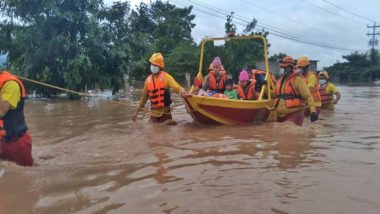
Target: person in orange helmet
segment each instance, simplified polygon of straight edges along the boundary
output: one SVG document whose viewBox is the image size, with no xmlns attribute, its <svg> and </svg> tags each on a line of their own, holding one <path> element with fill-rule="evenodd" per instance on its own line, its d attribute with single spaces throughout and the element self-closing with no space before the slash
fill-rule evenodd
<svg viewBox="0 0 380 214">
<path fill-rule="evenodd" d="M 322 71 L 319 73 L 320 89 L 319 93 L 320 91 L 322 105 L 322 109 L 333 110 L 334 110 L 334 105 L 338 103 L 338 102 L 341 98 L 341 94 L 336 87 L 330 80 L 329 75 L 327 71 Z M 334 100 L 334 96 L 335 94 L 335 98 Z"/>
<path fill-rule="evenodd" d="M 280 65 L 282 69 L 281 73 L 281 77 L 279 81 L 277 81 L 275 89 L 275 102 L 274 111 L 275 115 L 274 119 L 278 122 L 283 122 L 288 121 L 292 122 L 297 125 L 301 126 L 303 122 L 304 118 L 304 111 L 307 103 L 308 104 L 311 114 L 310 118 L 312 122 L 318 120 L 318 114 L 317 114 L 313 98 L 307 86 L 302 77 L 295 68 L 295 63 L 292 57 L 287 56 L 282 59 L 282 61 Z"/>
<path fill-rule="evenodd" d="M 150 121 L 153 122 L 160 123 L 170 121 L 172 120 L 172 117 L 170 109 L 171 99 L 170 92 L 170 88 L 181 96 L 185 98 L 188 94 L 174 79 L 174 78 L 165 71 L 163 71 L 164 63 L 164 59 L 161 53 L 154 53 L 149 60 L 151 64 L 150 68 L 151 74 L 147 78 L 145 82 L 142 97 L 141 97 L 139 106 L 134 114 L 133 119 L 135 121 L 140 110 L 143 109 L 148 99 L 151 101 L 151 106 Z"/>
<path fill-rule="evenodd" d="M 308 57 L 304 56 L 301 56 L 297 61 L 297 66 L 301 75 L 303 76 L 304 80 L 308 87 L 312 96 L 313 96 L 314 102 L 316 107 L 316 111 L 318 115 L 319 115 L 321 107 L 321 97 L 319 91 L 320 86 L 319 84 L 319 80 L 318 76 L 316 72 L 310 70 L 310 61 Z M 305 115 L 307 116 L 311 115 L 310 114 L 310 110 L 309 112 L 306 108 Z"/>
</svg>

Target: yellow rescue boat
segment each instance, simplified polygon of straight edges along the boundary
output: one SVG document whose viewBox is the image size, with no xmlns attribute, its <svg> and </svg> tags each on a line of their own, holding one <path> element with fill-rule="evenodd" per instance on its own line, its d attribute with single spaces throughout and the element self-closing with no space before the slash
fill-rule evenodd
<svg viewBox="0 0 380 214">
<path fill-rule="evenodd" d="M 237 100 L 218 98 L 205 96 L 191 95 L 184 99 L 185 101 L 188 113 L 192 116 L 193 119 L 201 123 L 210 124 L 242 125 L 245 124 L 254 124 L 260 121 L 266 121 L 268 117 L 270 109 L 274 106 L 274 101 L 271 97 L 271 93 L 270 92 L 274 87 L 269 70 L 267 51 L 267 43 L 266 38 L 260 35 L 251 35 L 249 36 L 223 37 L 224 38 L 207 38 L 202 41 L 199 67 L 198 78 L 203 81 L 202 69 L 205 45 L 208 42 L 232 40 L 254 39 L 258 39 L 263 42 L 266 77 L 265 78 L 268 84 L 263 86 L 258 100 Z M 193 93 L 193 88 L 191 88 L 190 93 Z"/>
</svg>

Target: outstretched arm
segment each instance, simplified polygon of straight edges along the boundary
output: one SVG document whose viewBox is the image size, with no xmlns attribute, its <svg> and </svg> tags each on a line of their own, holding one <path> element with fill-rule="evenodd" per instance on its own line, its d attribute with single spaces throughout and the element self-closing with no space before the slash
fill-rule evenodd
<svg viewBox="0 0 380 214">
<path fill-rule="evenodd" d="M 184 97 L 188 96 L 188 94 L 184 89 L 184 88 L 179 85 L 171 75 L 167 75 L 167 78 L 166 76 L 165 81 L 167 81 L 168 86 L 173 89 L 173 91 L 177 93 L 181 96 Z"/>
</svg>

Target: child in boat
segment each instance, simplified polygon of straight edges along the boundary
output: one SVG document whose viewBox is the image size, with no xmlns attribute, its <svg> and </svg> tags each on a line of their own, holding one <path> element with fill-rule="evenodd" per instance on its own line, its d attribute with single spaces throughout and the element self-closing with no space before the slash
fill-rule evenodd
<svg viewBox="0 0 380 214">
<path fill-rule="evenodd" d="M 240 73 L 239 78 L 239 82 L 236 89 L 238 94 L 238 98 L 241 100 L 254 100 L 256 96 L 255 95 L 254 86 L 255 88 L 255 82 L 252 82 L 252 84 L 249 80 L 249 75 L 247 71 L 246 70 L 242 70 Z"/>
<path fill-rule="evenodd" d="M 230 100 L 231 99 L 238 99 L 238 95 L 236 90 L 233 87 L 233 80 L 231 79 L 227 79 L 225 82 L 226 89 L 224 93 L 224 95 L 228 96 Z"/>
</svg>

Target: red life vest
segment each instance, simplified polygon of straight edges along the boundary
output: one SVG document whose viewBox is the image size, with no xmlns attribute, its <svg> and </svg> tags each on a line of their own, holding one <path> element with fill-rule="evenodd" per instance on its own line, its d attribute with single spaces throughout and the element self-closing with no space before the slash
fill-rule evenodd
<svg viewBox="0 0 380 214">
<path fill-rule="evenodd" d="M 12 75 L 6 71 L 3 71 L 0 75 L 0 89 L 1 91 L 5 83 L 9 81 L 13 81 L 17 82 L 20 87 L 21 91 L 21 99 L 17 105 L 16 109 L 9 109 L 7 113 L 0 119 L 0 138 L 5 139 L 4 143 L 10 142 L 16 137 L 21 137 L 28 129 L 25 121 L 24 112 L 24 105 L 26 93 L 23 83 L 16 77 Z"/>
<path fill-rule="evenodd" d="M 258 96 L 255 90 L 255 85 L 256 81 L 254 79 L 249 86 L 247 86 L 245 90 L 239 85 L 236 86 L 236 88 L 239 98 L 241 98 L 245 100 L 252 100 L 257 99 Z"/>
<path fill-rule="evenodd" d="M 218 83 L 213 71 L 210 71 L 209 74 L 209 90 L 214 90 L 219 91 L 221 92 L 225 90 L 225 83 L 224 83 L 227 78 L 225 74 L 225 72 L 220 71 L 220 77 Z"/>
<path fill-rule="evenodd" d="M 332 103 L 333 103 L 334 99 L 334 95 L 332 94 L 330 94 L 326 93 L 326 88 L 328 84 L 327 82 L 326 84 L 322 85 L 321 86 L 319 90 L 322 105 L 326 105 Z"/>
<path fill-rule="evenodd" d="M 320 92 L 318 91 L 320 91 L 319 76 L 313 71 L 309 71 L 308 76 L 305 78 L 304 79 L 306 84 L 308 84 L 308 82 L 310 75 L 314 75 L 316 77 L 317 81 L 316 87 L 314 87 L 314 88 L 310 90 L 312 97 L 313 95 L 314 102 L 320 102 L 321 100 Z"/>
<path fill-rule="evenodd" d="M 147 79 L 147 84 L 148 96 L 151 102 L 151 109 L 158 109 L 163 107 L 168 106 L 171 104 L 170 97 L 170 93 L 167 88 L 166 90 L 165 83 L 165 76 L 168 74 L 164 71 L 161 71 L 157 74 L 157 78 L 155 82 L 154 78 L 152 73 Z"/>
<path fill-rule="evenodd" d="M 302 98 L 298 92 L 294 88 L 294 82 L 297 76 L 301 77 L 299 73 L 298 72 L 294 72 L 289 78 L 285 80 L 283 77 L 276 83 L 275 93 L 277 96 L 276 100 L 277 106 L 280 99 L 284 99 L 286 104 L 286 107 L 289 108 L 301 107 L 305 106 L 305 104 L 302 99 Z M 283 84 L 285 84 L 284 89 L 285 90 L 281 91 L 281 88 Z"/>
</svg>

